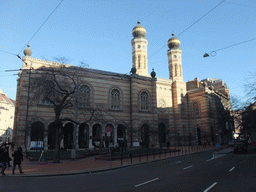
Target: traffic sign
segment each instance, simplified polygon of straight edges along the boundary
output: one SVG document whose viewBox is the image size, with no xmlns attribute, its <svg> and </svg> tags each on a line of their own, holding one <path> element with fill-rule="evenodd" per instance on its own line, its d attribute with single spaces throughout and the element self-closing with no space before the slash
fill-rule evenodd
<svg viewBox="0 0 256 192">
<path fill-rule="evenodd" d="M 112 132 L 112 128 L 109 126 L 108 125 L 105 129 L 106 134 L 107 133 L 110 132 L 111 133 Z"/>
</svg>

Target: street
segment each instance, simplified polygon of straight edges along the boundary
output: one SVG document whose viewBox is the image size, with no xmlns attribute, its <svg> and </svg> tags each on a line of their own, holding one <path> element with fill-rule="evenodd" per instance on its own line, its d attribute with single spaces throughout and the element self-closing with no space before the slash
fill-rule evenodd
<svg viewBox="0 0 256 192">
<path fill-rule="evenodd" d="M 37 177 L 0 177 L 0 191 L 50 191 L 155 191 L 194 191 L 226 191 L 248 191 L 256 191 L 256 154 L 235 154 L 231 153 L 225 154 L 221 154 L 211 151 L 206 151 L 195 154 L 191 154 L 186 156 L 173 158 L 165 160 L 157 161 L 109 171 L 90 174 L 73 175 L 65 176 Z"/>
</svg>

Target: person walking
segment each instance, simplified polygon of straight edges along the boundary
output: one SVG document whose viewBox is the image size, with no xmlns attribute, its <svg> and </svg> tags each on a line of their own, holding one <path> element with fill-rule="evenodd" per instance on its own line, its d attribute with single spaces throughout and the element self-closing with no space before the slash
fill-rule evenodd
<svg viewBox="0 0 256 192">
<path fill-rule="evenodd" d="M 7 148 L 3 149 L 1 149 L 0 156 L 0 161 L 2 164 L 2 169 L 1 173 L 3 176 L 6 175 L 4 172 L 6 168 L 7 163 L 9 160 L 8 151 L 7 153 Z"/>
<path fill-rule="evenodd" d="M 12 173 L 13 174 L 15 174 L 15 170 L 17 164 L 18 165 L 20 173 L 22 174 L 23 173 L 22 171 L 21 162 L 23 161 L 23 157 L 22 148 L 19 146 L 17 150 L 16 149 L 12 155 L 14 158 Z"/>
</svg>

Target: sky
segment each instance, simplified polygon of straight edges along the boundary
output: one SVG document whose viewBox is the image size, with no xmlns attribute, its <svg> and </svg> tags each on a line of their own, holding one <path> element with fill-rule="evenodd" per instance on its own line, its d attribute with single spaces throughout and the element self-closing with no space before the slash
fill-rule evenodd
<svg viewBox="0 0 256 192">
<path fill-rule="evenodd" d="M 33 58 L 53 61 L 55 57 L 66 57 L 71 61 L 67 64 L 77 65 L 81 62 L 88 64 L 90 68 L 125 74 L 129 74 L 132 66 L 132 30 L 137 24 L 138 19 L 147 30 L 149 75 L 154 67 L 156 77 L 169 78 L 168 72 L 167 43 L 168 39 L 172 37 L 172 32 L 180 39 L 182 52 L 183 76 L 185 82 L 193 80 L 197 77 L 201 80 L 207 78 L 217 78 L 222 80 L 226 83 L 231 95 L 235 95 L 243 99 L 245 95 L 244 87 L 255 73 L 256 52 L 256 0 L 230 0 L 226 1 L 220 0 L 136 0 L 132 1 L 108 0 L 46 0 L 42 1 L 22 0 L 0 0 L 0 30 L 1 34 L 0 43 L 0 89 L 10 98 L 16 100 L 17 74 L 22 66 L 22 61 L 16 55 L 24 56 L 23 51 L 29 43 Z M 210 57 L 203 58 L 204 53 L 208 53 Z M 5 70 L 15 70 L 7 72 Z M 237 44 L 241 42 L 247 43 Z"/>
</svg>

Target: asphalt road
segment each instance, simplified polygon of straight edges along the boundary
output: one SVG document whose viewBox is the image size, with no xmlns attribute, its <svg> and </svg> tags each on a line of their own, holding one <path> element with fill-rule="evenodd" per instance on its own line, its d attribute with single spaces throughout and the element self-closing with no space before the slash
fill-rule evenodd
<svg viewBox="0 0 256 192">
<path fill-rule="evenodd" d="M 195 192 L 206 191 L 215 192 L 213 191 L 224 192 L 230 191 L 235 192 L 245 192 L 256 191 L 256 154 L 217 154 L 213 156 L 213 152 L 207 151 L 196 154 L 148 163 L 109 171 L 90 174 L 63 176 L 41 177 L 0 177 L 0 192 L 11 191 L 52 191 L 101 191 L 143 191 L 152 192 L 177 191 L 181 192 L 186 191 L 191 191 Z"/>
</svg>

